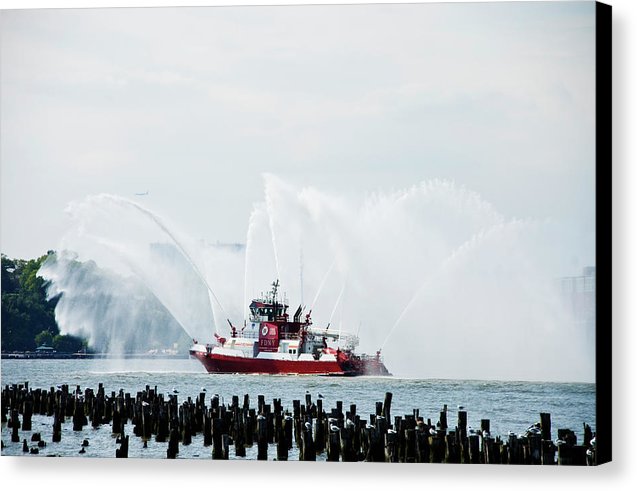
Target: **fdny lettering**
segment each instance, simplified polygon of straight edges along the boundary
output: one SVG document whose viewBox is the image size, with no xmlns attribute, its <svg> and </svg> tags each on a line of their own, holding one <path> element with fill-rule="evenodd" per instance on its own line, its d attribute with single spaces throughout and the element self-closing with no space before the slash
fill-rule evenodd
<svg viewBox="0 0 637 491">
<path fill-rule="evenodd" d="M 265 323 L 261 327 L 259 338 L 259 349 L 263 351 L 272 352 L 278 350 L 279 341 L 278 334 L 278 327 L 276 324 Z"/>
</svg>

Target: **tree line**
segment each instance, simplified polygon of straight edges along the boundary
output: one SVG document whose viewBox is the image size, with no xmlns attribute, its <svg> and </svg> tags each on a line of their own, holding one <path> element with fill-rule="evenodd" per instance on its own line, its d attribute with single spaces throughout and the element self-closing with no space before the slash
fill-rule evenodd
<svg viewBox="0 0 637 491">
<path fill-rule="evenodd" d="M 36 259 L 25 260 L 21 259 L 10 259 L 5 254 L 1 254 L 1 348 L 3 352 L 22 351 L 32 351 L 43 345 L 51 347 L 60 352 L 76 352 L 86 347 L 86 341 L 80 337 L 61 334 L 55 319 L 55 307 L 59 299 L 57 296 L 48 300 L 46 290 L 47 285 L 44 279 L 37 275 L 42 263 L 54 252 L 50 252 Z"/>
</svg>

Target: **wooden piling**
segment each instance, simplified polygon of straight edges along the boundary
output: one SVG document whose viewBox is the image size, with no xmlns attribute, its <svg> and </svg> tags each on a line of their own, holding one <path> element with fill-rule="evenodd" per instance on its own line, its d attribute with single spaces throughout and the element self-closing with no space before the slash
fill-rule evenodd
<svg viewBox="0 0 637 491">
<path fill-rule="evenodd" d="M 446 404 L 441 412 L 440 410 L 439 422 L 439 426 L 440 430 L 444 431 L 445 433 L 448 428 L 447 415 L 447 406 Z"/>
<path fill-rule="evenodd" d="M 120 448 L 116 450 L 116 458 L 128 458 L 129 436 L 124 434 L 124 428 L 122 428 L 120 438 Z"/>
<path fill-rule="evenodd" d="M 61 415 L 61 409 L 59 409 L 54 411 L 53 431 L 52 438 L 52 442 L 61 442 L 61 426 L 63 415 Z"/>
<path fill-rule="evenodd" d="M 556 465 L 555 457 L 557 448 L 554 443 L 550 440 L 542 440 L 542 465 Z"/>
<path fill-rule="evenodd" d="M 540 413 L 540 420 L 541 436 L 542 440 L 552 440 L 551 431 L 551 415 L 548 413 Z"/>
<path fill-rule="evenodd" d="M 246 457 L 245 442 L 245 420 L 244 416 L 247 411 L 247 409 L 239 407 L 237 399 L 237 404 L 233 409 L 232 436 L 234 440 L 235 454 L 238 457 Z"/>
<path fill-rule="evenodd" d="M 470 434 L 468 437 L 469 463 L 473 464 L 477 464 L 481 462 L 481 459 L 479 443 L 479 434 Z"/>
<path fill-rule="evenodd" d="M 212 442 L 213 446 L 212 459 L 219 460 L 223 459 L 223 440 L 222 436 L 224 432 L 223 431 L 223 422 L 221 418 L 214 418 L 212 421 Z"/>
<path fill-rule="evenodd" d="M 340 430 L 336 424 L 332 424 L 330 427 L 328 442 L 327 447 L 327 461 L 338 462 L 340 458 Z M 333 423 L 337 423 L 337 420 L 333 419 Z"/>
<path fill-rule="evenodd" d="M 337 401 L 336 406 L 326 413 L 321 396 L 314 402 L 308 392 L 302 404 L 300 400 L 293 400 L 292 413 L 287 412 L 278 398 L 266 405 L 264 396 L 258 396 L 258 413 L 251 408 L 248 394 L 244 395 L 242 407 L 238 396 L 232 396 L 229 404 L 220 403 L 220 397 L 215 395 L 207 408 L 204 392 L 179 404 L 176 395 L 170 394 L 167 399 L 154 388 L 147 386 L 133 398 L 121 389 L 106 396 L 103 384 L 96 389 L 75 387 L 71 392 L 66 384 L 49 390 L 27 388 L 27 384 L 13 384 L 2 389 L 2 413 L 11 432 L 12 443 L 21 443 L 30 452 L 46 445 L 39 433 L 32 433 L 31 440 L 39 446 L 29 449 L 28 439 L 20 439 L 20 429 L 30 431 L 32 415 L 53 416 L 53 442 L 59 442 L 66 417 L 72 418 L 74 432 L 82 431 L 89 422 L 95 428 L 112 421 L 112 433 L 117 436 L 116 457 L 122 458 L 128 455 L 128 437 L 123 429 L 130 420 L 135 434 L 143 440 L 145 448 L 153 436 L 159 442 L 168 440 L 167 458 L 177 458 L 180 442 L 188 446 L 201 431 L 204 446 L 212 446 L 213 459 L 229 459 L 230 447 L 234 445 L 236 457 L 245 457 L 247 448 L 257 439 L 259 460 L 266 460 L 270 444 L 276 444 L 276 460 L 287 460 L 296 440 L 300 460 L 314 460 L 321 454 L 328 461 L 455 462 L 499 464 L 596 465 L 594 434 L 590 426 L 583 424 L 583 444 L 579 446 L 574 432 L 569 429 L 557 429 L 557 446 L 551 439 L 551 421 L 549 413 L 540 413 L 540 420 L 523 435 L 510 434 L 506 440 L 491 437 L 490 419 L 480 419 L 480 431 L 468 429 L 466 411 L 460 407 L 458 413 L 458 425 L 449 432 L 446 404 L 436 425 L 431 425 L 431 419 L 421 417 L 418 408 L 403 416 L 391 416 L 392 392 L 386 392 L 383 402 L 377 402 L 368 422 L 360 419 L 354 403 L 343 414 L 343 401 Z"/>
<path fill-rule="evenodd" d="M 499 450 L 496 453 L 495 439 L 488 436 L 483 436 L 482 444 L 483 448 L 483 458 L 482 463 L 487 464 L 494 464 L 498 463 Z M 483 435 L 488 435 L 488 432 L 484 432 Z"/>
<path fill-rule="evenodd" d="M 455 441 L 455 437 L 452 439 L 451 435 L 444 436 L 436 432 L 435 434 L 430 434 L 429 439 L 429 447 L 430 451 L 429 460 L 430 463 L 443 463 L 447 457 L 448 460 L 447 454 L 451 452 L 451 457 L 455 456 L 454 450 L 456 445 Z M 453 459 L 448 461 L 453 462 Z"/>
<path fill-rule="evenodd" d="M 11 423 L 12 433 L 11 440 L 14 444 L 20 442 L 19 432 L 20 424 L 19 418 L 18 414 L 19 414 L 17 409 L 12 410 Z"/>
<path fill-rule="evenodd" d="M 23 431 L 31 431 L 32 429 L 33 400 L 31 394 L 27 394 L 27 395 L 24 401 L 23 418 L 22 427 Z"/>
<path fill-rule="evenodd" d="M 398 453 L 396 450 L 396 431 L 392 430 L 388 430 L 385 436 L 385 462 L 398 462 Z"/>
<path fill-rule="evenodd" d="M 538 465 L 542 463 L 542 438 L 541 434 L 530 434 L 528 438 L 530 464 L 534 465 Z"/>
<path fill-rule="evenodd" d="M 170 430 L 167 451 L 167 459 L 175 459 L 179 451 L 179 437 L 180 439 L 178 425 L 174 425 Z"/>
<path fill-rule="evenodd" d="M 384 435 L 388 428 L 387 422 L 383 416 L 376 416 L 375 418 L 374 425 L 367 431 L 368 443 L 368 451 L 366 457 L 366 461 L 376 462 L 380 462 L 384 461 L 385 454 L 384 449 Z"/>
<path fill-rule="evenodd" d="M 303 426 L 301 447 L 302 451 L 302 460 L 307 461 L 316 461 L 316 450 L 314 445 L 313 436 L 313 430 L 312 425 L 310 421 L 306 421 Z M 312 418 L 308 416 L 308 420 Z"/>
<path fill-rule="evenodd" d="M 156 431 L 155 440 L 158 442 L 166 442 L 168 437 L 170 433 L 169 416 L 169 406 L 162 401 L 158 408 L 157 420 L 156 425 Z M 119 411 L 117 414 L 119 415 Z"/>
<path fill-rule="evenodd" d="M 277 421 L 276 425 L 278 434 L 276 439 L 277 441 L 277 461 L 287 461 L 289 448 L 286 433 L 286 424 L 287 422 L 282 413 L 276 415 Z"/>
<path fill-rule="evenodd" d="M 314 442 L 315 448 L 317 453 L 322 453 L 325 449 L 325 433 L 324 415 L 322 405 L 322 399 L 318 399 L 316 406 L 316 418 L 314 426 Z"/>
<path fill-rule="evenodd" d="M 222 459 L 225 460 L 229 460 L 229 447 L 231 438 L 228 434 L 224 433 L 223 435 L 222 433 Z"/>
<path fill-rule="evenodd" d="M 558 465 L 570 465 L 583 466 L 587 465 L 586 451 L 587 447 L 583 445 L 577 445 L 577 439 L 575 433 L 569 429 L 558 429 L 557 456 Z"/>
<path fill-rule="evenodd" d="M 383 412 L 383 403 L 379 401 L 378 400 L 375 404 L 376 408 L 375 412 L 375 416 L 382 416 Z"/>
<path fill-rule="evenodd" d="M 258 440 L 257 438 L 258 451 L 257 460 L 267 460 L 268 450 L 267 427 L 267 419 L 265 415 L 261 414 L 257 417 L 257 422 Z"/>
<path fill-rule="evenodd" d="M 208 410 L 205 410 L 203 417 L 203 445 L 207 447 L 208 446 L 212 445 L 212 422 L 210 414 Z"/>
<path fill-rule="evenodd" d="M 429 463 L 429 429 L 425 426 L 424 421 L 420 420 L 417 428 L 416 439 L 416 450 L 417 462 L 422 463 Z"/>
<path fill-rule="evenodd" d="M 244 414 L 245 424 L 244 422 L 245 430 L 244 434 L 245 436 L 245 445 L 248 447 L 252 447 L 254 441 L 254 437 L 256 432 L 256 413 L 254 408 L 249 409 L 247 414 Z"/>
<path fill-rule="evenodd" d="M 402 453 L 403 457 L 403 461 L 407 463 L 412 463 L 416 462 L 416 430 L 413 428 L 408 428 L 404 430 L 405 436 L 405 440 L 404 449 Z"/>
<path fill-rule="evenodd" d="M 84 402 L 78 398 L 75 402 L 73 416 L 73 431 L 82 431 L 83 429 L 85 415 L 84 414 Z"/>
<path fill-rule="evenodd" d="M 384 400 L 382 407 L 382 414 L 386 420 L 386 421 L 390 422 L 391 420 L 391 411 L 392 393 L 390 392 L 386 392 Z"/>
<path fill-rule="evenodd" d="M 356 430 L 354 422 L 351 421 L 351 419 L 347 419 L 344 425 L 340 430 L 340 445 L 341 449 L 340 451 L 343 462 L 352 462 L 357 461 L 358 456 L 358 452 L 354 445 L 354 438 Z"/>
</svg>

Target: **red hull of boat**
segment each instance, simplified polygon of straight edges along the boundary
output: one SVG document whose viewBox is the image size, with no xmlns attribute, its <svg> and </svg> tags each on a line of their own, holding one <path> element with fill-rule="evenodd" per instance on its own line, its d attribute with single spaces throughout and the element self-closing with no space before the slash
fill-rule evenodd
<svg viewBox="0 0 637 491">
<path fill-rule="evenodd" d="M 204 366 L 209 373 L 239 373 L 262 374 L 299 374 L 352 376 L 367 375 L 390 375 L 382 363 L 374 361 L 370 363 L 360 362 L 356 365 L 342 366 L 336 361 L 300 361 L 234 357 L 192 350 L 190 354 L 198 359 Z"/>
</svg>

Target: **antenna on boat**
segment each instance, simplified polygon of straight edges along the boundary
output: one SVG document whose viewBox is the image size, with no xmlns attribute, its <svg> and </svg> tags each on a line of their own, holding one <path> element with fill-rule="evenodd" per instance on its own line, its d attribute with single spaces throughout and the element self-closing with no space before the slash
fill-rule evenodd
<svg viewBox="0 0 637 491">
<path fill-rule="evenodd" d="M 276 298 L 277 291 L 279 286 L 279 281 L 277 278 L 276 281 L 272 283 L 272 287 L 273 287 L 272 291 L 273 295 L 273 298 Z"/>
<path fill-rule="evenodd" d="M 279 279 L 277 278 L 275 282 L 272 283 L 272 292 L 273 314 L 273 320 L 275 320 L 276 322 L 277 314 L 277 293 L 279 285 Z"/>
</svg>

